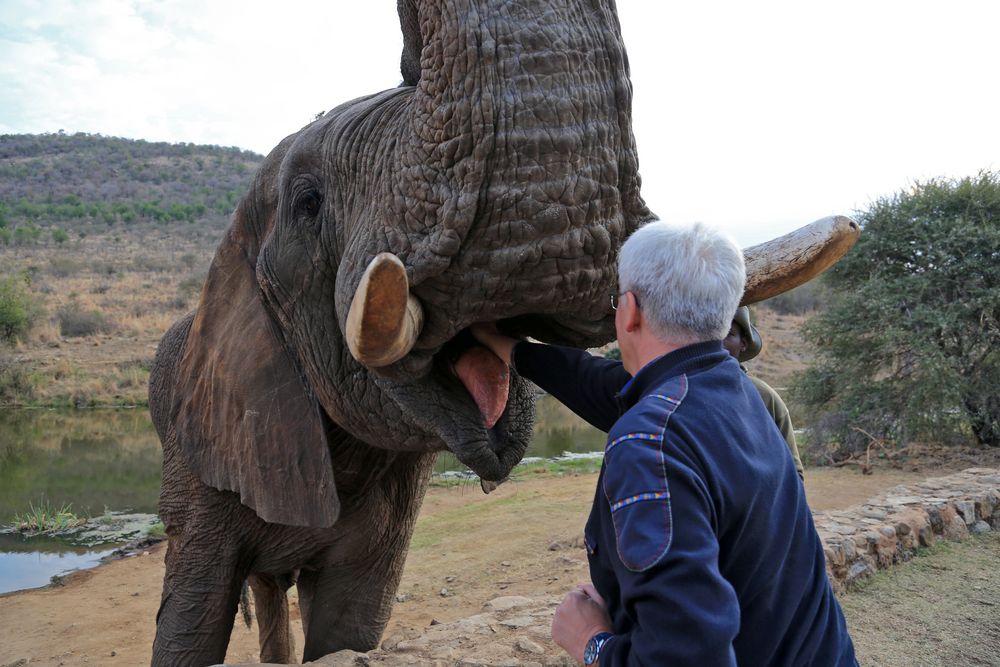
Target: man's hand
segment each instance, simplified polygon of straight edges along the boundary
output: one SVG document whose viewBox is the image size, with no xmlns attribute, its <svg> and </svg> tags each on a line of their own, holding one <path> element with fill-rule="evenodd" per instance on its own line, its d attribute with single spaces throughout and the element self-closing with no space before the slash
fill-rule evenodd
<svg viewBox="0 0 1000 667">
<path fill-rule="evenodd" d="M 552 636 L 554 641 L 565 650 L 577 663 L 582 663 L 584 651 L 590 638 L 602 631 L 613 632 L 613 628 L 603 599 L 591 583 L 577 585 L 577 589 L 569 592 L 555 611 L 552 626 Z"/>
<path fill-rule="evenodd" d="M 498 333 L 495 323 L 477 323 L 470 326 L 470 331 L 477 341 L 489 349 L 508 366 L 512 366 L 512 352 L 514 345 L 520 340 Z"/>
</svg>

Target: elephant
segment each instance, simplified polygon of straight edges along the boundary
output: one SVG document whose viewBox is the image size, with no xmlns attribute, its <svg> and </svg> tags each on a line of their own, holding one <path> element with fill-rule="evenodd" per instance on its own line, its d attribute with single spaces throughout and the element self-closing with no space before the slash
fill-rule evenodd
<svg viewBox="0 0 1000 667">
<path fill-rule="evenodd" d="M 166 567 L 152 655 L 152 665 L 209 665 L 223 662 L 244 581 L 250 581 L 259 622 L 261 662 L 287 663 L 294 660 L 286 592 L 297 585 L 305 639 L 302 656 L 306 662 L 342 649 L 369 650 L 377 645 L 388 619 L 410 539 L 437 452 L 449 450 L 483 480 L 484 490 L 506 478 L 525 453 L 533 423 L 533 391 L 526 381 L 475 342 L 467 328 L 475 322 L 494 322 L 504 333 L 581 347 L 597 347 L 615 337 L 609 295 L 617 291 L 617 250 L 630 233 L 654 217 L 641 197 L 628 65 L 613 0 L 398 0 L 403 43 L 400 86 L 344 103 L 284 139 L 264 158 L 217 249 L 196 309 L 171 327 L 159 344 L 150 377 L 149 406 L 165 454 L 159 510 L 168 536 Z"/>
</svg>

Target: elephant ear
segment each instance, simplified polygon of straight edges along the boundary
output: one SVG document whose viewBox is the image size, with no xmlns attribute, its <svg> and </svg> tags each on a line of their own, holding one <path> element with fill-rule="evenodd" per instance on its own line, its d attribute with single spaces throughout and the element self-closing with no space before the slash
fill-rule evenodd
<svg viewBox="0 0 1000 667">
<path fill-rule="evenodd" d="M 174 403 L 176 437 L 187 462 L 202 482 L 214 488 L 238 493 L 242 502 L 267 522 L 318 528 L 332 526 L 339 514 L 340 504 L 336 493 L 328 442 L 319 406 L 308 387 L 292 354 L 287 350 L 277 325 L 264 306 L 255 276 L 256 245 L 242 205 L 230 230 L 216 254 L 179 364 Z"/>
</svg>

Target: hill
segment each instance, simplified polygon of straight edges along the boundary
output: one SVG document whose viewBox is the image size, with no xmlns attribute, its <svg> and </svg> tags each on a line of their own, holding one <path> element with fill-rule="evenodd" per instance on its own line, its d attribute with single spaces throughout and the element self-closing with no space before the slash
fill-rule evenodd
<svg viewBox="0 0 1000 667">
<path fill-rule="evenodd" d="M 236 148 L 159 143 L 78 133 L 71 135 L 60 134 L 0 136 L 0 228 L 7 228 L 7 234 L 0 235 L 0 243 L 27 245 L 41 240 L 46 227 L 59 228 L 77 235 L 103 232 L 110 228 L 150 225 L 194 225 L 185 235 L 206 230 L 221 231 L 263 156 Z M 42 230 L 43 234 L 32 234 L 33 228 Z"/>
<path fill-rule="evenodd" d="M 27 288 L 35 323 L 13 350 L 0 348 L 0 404 L 71 405 L 130 405 L 144 403 L 149 365 L 159 338 L 169 325 L 193 307 L 215 248 L 241 195 L 246 191 L 262 156 L 235 148 L 160 143 L 84 134 L 0 135 L 0 280 L 13 280 Z"/>
</svg>

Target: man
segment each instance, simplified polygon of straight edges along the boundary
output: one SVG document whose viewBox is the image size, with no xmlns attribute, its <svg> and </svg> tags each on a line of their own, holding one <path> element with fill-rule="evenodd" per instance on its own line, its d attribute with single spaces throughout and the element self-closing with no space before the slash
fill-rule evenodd
<svg viewBox="0 0 1000 667">
<path fill-rule="evenodd" d="M 759 332 L 750 321 L 749 309 L 744 306 L 738 308 L 729 331 L 723 342 L 723 347 L 740 362 L 742 370 L 747 374 L 747 368 L 743 364 L 757 356 L 762 348 L 762 340 Z M 749 378 L 758 392 L 767 410 L 784 438 L 795 463 L 798 476 L 804 483 L 804 469 L 799 453 L 789 412 L 784 402 L 776 391 L 761 379 L 748 374 Z"/>
<path fill-rule="evenodd" d="M 610 433 L 585 536 L 592 582 L 569 593 L 554 614 L 552 638 L 579 662 L 604 667 L 623 665 L 857 665 L 844 619 L 826 577 L 823 553 L 793 462 L 750 381 L 722 346 L 743 290 L 745 272 L 741 251 L 728 239 L 702 225 L 682 229 L 654 221 L 637 231 L 622 247 L 615 321 L 622 362 L 613 362 L 573 349 L 516 341 L 482 325 L 472 331 L 482 343 L 594 425 Z"/>
</svg>

